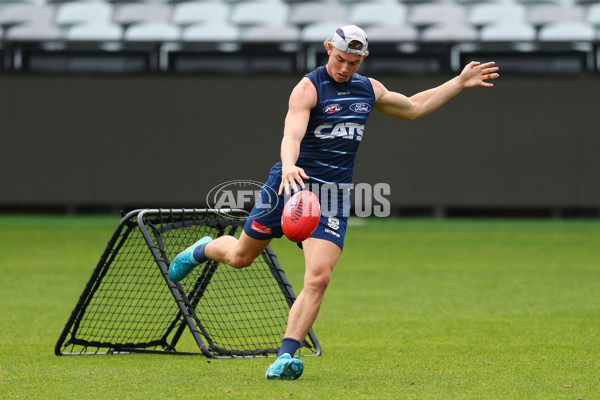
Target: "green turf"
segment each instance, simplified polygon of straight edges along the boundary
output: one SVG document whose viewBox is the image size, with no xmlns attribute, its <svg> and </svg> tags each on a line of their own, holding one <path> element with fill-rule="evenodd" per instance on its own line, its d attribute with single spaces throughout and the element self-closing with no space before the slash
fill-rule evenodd
<svg viewBox="0 0 600 400">
<path fill-rule="evenodd" d="M 592 399 L 600 397 L 600 223 L 596 221 L 359 220 L 364 224 L 349 227 L 345 251 L 336 269 L 314 329 L 324 349 L 321 357 L 304 357 L 305 373 L 299 381 L 266 381 L 263 373 L 272 359 L 210 360 L 200 356 L 184 357 L 158 355 L 86 356 L 55 357 L 54 344 L 118 221 L 117 217 L 56 217 L 0 216 L 0 308 L 2 327 L 0 350 L 0 399 L 211 399 L 215 398 L 250 399 L 312 398 L 325 399 Z M 291 243 L 281 239 L 272 245 L 296 292 L 301 288 L 303 267 L 300 251 Z"/>
</svg>

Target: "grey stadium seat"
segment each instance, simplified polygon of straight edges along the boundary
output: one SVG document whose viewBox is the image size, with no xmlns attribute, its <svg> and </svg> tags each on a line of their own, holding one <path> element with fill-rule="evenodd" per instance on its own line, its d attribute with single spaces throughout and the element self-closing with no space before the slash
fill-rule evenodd
<svg viewBox="0 0 600 400">
<path fill-rule="evenodd" d="M 124 33 L 124 39 L 130 41 L 174 41 L 179 40 L 181 32 L 178 26 L 175 25 L 168 22 L 160 21 L 147 21 L 134 24 L 127 28 Z"/>
<path fill-rule="evenodd" d="M 403 4 L 397 3 L 385 4 L 387 3 L 360 3 L 350 7 L 348 18 L 349 23 L 363 27 L 363 28 L 374 25 L 380 25 L 391 26 L 405 24 L 407 13 L 407 9 Z"/>
<path fill-rule="evenodd" d="M 109 3 L 93 1 L 84 1 L 80 2 L 64 3 L 58 6 L 58 10 L 56 14 L 55 21 L 56 25 L 64 26 L 73 25 L 84 22 L 107 22 L 111 19 L 113 11 L 113 6 Z"/>
<path fill-rule="evenodd" d="M 127 25 L 142 22 L 148 22 L 152 21 L 157 22 L 166 22 L 170 20 L 171 13 L 171 9 L 167 4 L 147 3 L 131 3 L 129 4 L 123 4 L 116 6 L 113 18 L 113 21 L 122 25 Z"/>
<path fill-rule="evenodd" d="M 190 2 L 177 3 L 174 7 L 171 20 L 174 23 L 181 26 L 194 24 L 202 22 L 205 23 L 210 23 L 225 22 L 229 19 L 230 8 L 228 5 L 218 2 L 194 1 Z"/>
<path fill-rule="evenodd" d="M 244 2 L 232 5 L 230 17 L 230 22 L 239 26 L 262 25 L 284 25 L 288 20 L 289 7 L 286 3 L 250 1 L 251 2 Z"/>
<path fill-rule="evenodd" d="M 21 25 L 9 29 L 4 37 L 11 40 L 23 41 L 54 40 L 60 39 L 60 30 L 56 25 L 47 23 L 29 23 Z"/>
<path fill-rule="evenodd" d="M 240 30 L 237 26 L 227 23 L 210 23 L 208 24 L 200 23 L 183 28 L 181 38 L 183 41 L 202 42 L 234 42 L 239 40 L 240 36 Z"/>
<path fill-rule="evenodd" d="M 536 31 L 534 26 L 526 22 L 510 21 L 508 22 L 500 22 L 484 26 L 480 32 L 479 37 L 480 40 L 486 42 L 508 42 L 531 41 L 536 40 Z"/>
<path fill-rule="evenodd" d="M 418 38 L 418 32 L 415 27 L 408 25 L 397 25 L 393 26 L 385 25 L 375 26 L 366 28 L 365 31 L 371 43 L 399 43 L 416 41 Z"/>
<path fill-rule="evenodd" d="M 474 26 L 483 26 L 492 23 L 514 21 L 521 22 L 525 21 L 526 15 L 526 11 L 525 7 L 517 3 L 482 3 L 480 4 L 475 4 L 469 9 L 466 20 L 467 23 Z"/>
<path fill-rule="evenodd" d="M 244 42 L 297 42 L 300 38 L 300 29 L 294 26 L 287 25 L 281 26 L 268 25 L 266 26 L 260 26 L 250 27 L 244 30 L 240 39 Z"/>
<path fill-rule="evenodd" d="M 426 26 L 440 23 L 447 24 L 463 23 L 465 19 L 465 8 L 457 4 L 451 3 L 430 3 L 424 4 L 414 5 L 408 15 L 407 20 L 410 24 L 417 26 Z"/>
<path fill-rule="evenodd" d="M 538 26 L 553 22 L 566 21 L 583 21 L 585 15 L 582 7 L 571 5 L 560 5 L 553 4 L 549 5 L 539 5 L 531 8 L 527 17 L 527 21 L 532 24 Z"/>
<path fill-rule="evenodd" d="M 47 24 L 53 21 L 55 14 L 55 7 L 43 4 L 15 3 L 13 4 L 7 4 L 0 14 L 0 26 L 7 27 L 7 26 L 30 22 L 34 22 L 42 24 L 46 23 Z"/>
<path fill-rule="evenodd" d="M 335 20 L 336 21 L 341 21 L 346 20 L 348 10 L 346 6 L 340 4 L 320 3 L 308 2 L 293 5 L 290 9 L 288 21 L 293 24 L 298 25 L 302 27 L 312 23 Z"/>
<path fill-rule="evenodd" d="M 590 5 L 587 11 L 586 17 L 585 20 L 596 27 L 600 27 L 600 3 L 595 3 L 597 4 Z"/>
<path fill-rule="evenodd" d="M 76 41 L 117 41 L 121 39 L 123 35 L 123 30 L 121 26 L 112 22 L 106 23 L 101 23 L 94 22 L 90 23 L 79 24 L 68 29 L 64 36 L 67 40 Z"/>
<path fill-rule="evenodd" d="M 452 42 L 473 41 L 477 40 L 478 36 L 477 30 L 471 26 L 460 23 L 449 23 L 447 24 L 439 24 L 426 28 L 422 33 L 420 39 L 427 42 Z"/>
<path fill-rule="evenodd" d="M 538 35 L 538 39 L 541 41 L 591 41 L 596 39 L 596 32 L 593 26 L 587 22 L 575 21 L 561 21 L 547 24 L 541 28 Z"/>
<path fill-rule="evenodd" d="M 336 29 L 347 24 L 347 21 L 325 21 L 323 22 L 318 22 L 308 25 L 302 29 L 301 36 L 301 41 L 309 43 L 321 43 L 327 39 L 332 37 Z"/>
</svg>

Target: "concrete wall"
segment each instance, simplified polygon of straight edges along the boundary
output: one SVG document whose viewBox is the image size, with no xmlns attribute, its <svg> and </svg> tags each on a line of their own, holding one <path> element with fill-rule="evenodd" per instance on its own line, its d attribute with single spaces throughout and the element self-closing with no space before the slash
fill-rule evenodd
<svg viewBox="0 0 600 400">
<path fill-rule="evenodd" d="M 279 159 L 279 147 L 289 93 L 300 77 L 288 76 L 66 76 L 0 75 L 2 130 L 0 137 L 0 207 L 84 207 L 107 206 L 164 207 L 203 206 L 207 191 L 220 182 L 236 179 L 266 180 L 270 166 Z M 467 90 L 438 111 L 418 121 L 397 120 L 374 112 L 368 123 L 357 161 L 355 182 L 389 182 L 393 207 L 600 207 L 600 158 L 597 153 L 600 148 L 600 77 L 527 77 L 506 75 L 497 80 L 495 88 Z M 390 89 L 409 95 L 444 82 L 449 76 L 409 77 L 375 76 Z"/>
</svg>

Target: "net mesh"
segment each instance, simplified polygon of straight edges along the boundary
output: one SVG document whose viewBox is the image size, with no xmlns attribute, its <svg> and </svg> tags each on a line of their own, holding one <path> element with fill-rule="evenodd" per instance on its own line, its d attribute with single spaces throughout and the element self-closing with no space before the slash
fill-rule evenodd
<svg viewBox="0 0 600 400">
<path fill-rule="evenodd" d="M 141 351 L 177 352 L 176 346 L 183 332 L 189 328 L 204 354 L 218 357 L 255 356 L 275 354 L 285 331 L 289 307 L 295 296 L 269 247 L 249 268 L 237 270 L 227 265 L 210 261 L 196 268 L 177 285 L 165 279 L 171 259 L 203 236 L 217 237 L 226 234 L 240 237 L 244 218 L 236 215 L 226 216 L 210 211 L 162 210 L 147 210 L 124 218 L 111 240 L 57 344 L 56 354 L 72 354 Z M 304 345 L 314 353 L 316 340 L 311 333 Z"/>
</svg>

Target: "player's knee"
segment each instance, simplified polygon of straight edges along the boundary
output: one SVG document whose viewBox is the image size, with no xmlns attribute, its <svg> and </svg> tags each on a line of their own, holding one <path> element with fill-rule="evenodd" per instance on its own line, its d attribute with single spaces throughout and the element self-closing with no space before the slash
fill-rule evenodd
<svg viewBox="0 0 600 400">
<path fill-rule="evenodd" d="M 230 260 L 229 264 L 233 267 L 237 269 L 241 269 L 249 266 L 253 263 L 254 259 L 253 258 L 246 255 L 236 255 Z"/>
<path fill-rule="evenodd" d="M 305 277 L 304 287 L 320 292 L 324 292 L 327 288 L 330 282 L 331 278 L 331 273 L 324 269 L 317 272 L 307 274 Z"/>
</svg>

